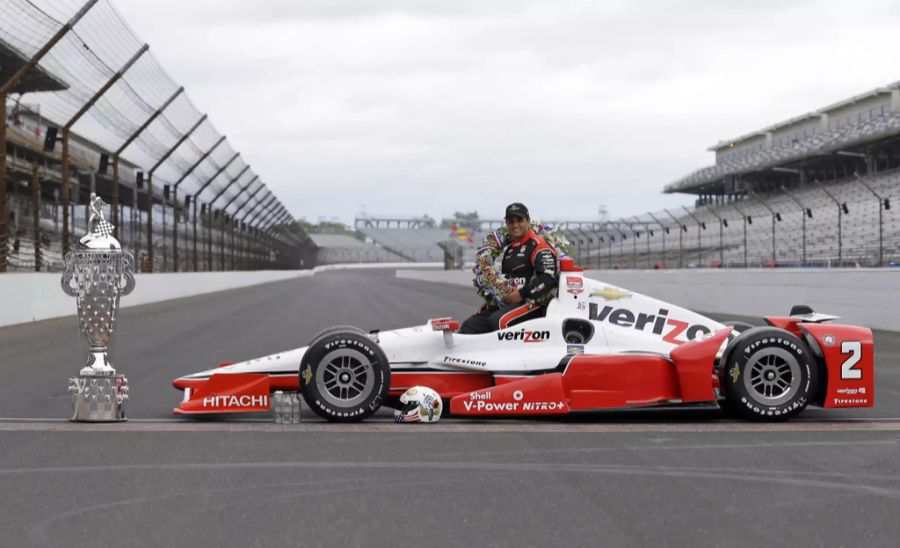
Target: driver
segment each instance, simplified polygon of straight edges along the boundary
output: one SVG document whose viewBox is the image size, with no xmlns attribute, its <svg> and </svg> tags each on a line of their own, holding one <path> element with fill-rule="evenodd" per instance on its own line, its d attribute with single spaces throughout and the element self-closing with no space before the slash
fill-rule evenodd
<svg viewBox="0 0 900 548">
<path fill-rule="evenodd" d="M 531 227 L 531 221 L 527 207 L 520 203 L 512 203 L 505 210 L 505 220 L 509 235 L 505 239 L 498 231 L 490 234 L 485 243 L 477 252 L 475 272 L 477 285 L 495 297 L 495 302 L 485 302 L 460 327 L 459 334 L 479 334 L 506 328 L 525 321 L 544 316 L 547 308 L 534 302 L 556 289 L 558 276 L 556 251 L 538 234 Z M 497 276 L 493 266 L 494 258 L 502 254 L 501 272 L 506 279 Z"/>
</svg>

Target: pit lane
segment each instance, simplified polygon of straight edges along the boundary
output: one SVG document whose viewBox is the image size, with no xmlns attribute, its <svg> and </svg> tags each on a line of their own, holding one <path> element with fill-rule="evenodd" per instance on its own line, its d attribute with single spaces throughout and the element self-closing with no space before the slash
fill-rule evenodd
<svg viewBox="0 0 900 548">
<path fill-rule="evenodd" d="M 217 422 L 173 419 L 170 411 L 180 399 L 169 383 L 177 376 L 226 361 L 236 361 L 302 345 L 319 329 L 336 323 L 386 329 L 422 323 L 429 316 L 465 317 L 477 303 L 470 289 L 394 278 L 392 271 L 345 271 L 122 310 L 112 350 L 113 362 L 131 381 L 130 423 L 113 425 L 77 425 L 64 420 L 72 410 L 65 380 L 81 366 L 83 350 L 73 317 L 0 329 L 0 497 L 0 545 L 90 545 L 114 537 L 126 545 L 297 544 L 351 545 L 425 541 L 430 545 L 641 544 L 730 543 L 891 545 L 900 529 L 895 517 L 900 509 L 900 398 L 900 334 L 876 332 L 876 408 L 860 410 L 806 410 L 801 419 L 776 426 L 730 421 L 709 410 L 609 413 L 558 420 L 446 420 L 433 426 L 393 424 L 387 412 L 362 425 L 329 425 L 308 414 L 301 425 L 276 425 L 256 417 Z"/>
</svg>

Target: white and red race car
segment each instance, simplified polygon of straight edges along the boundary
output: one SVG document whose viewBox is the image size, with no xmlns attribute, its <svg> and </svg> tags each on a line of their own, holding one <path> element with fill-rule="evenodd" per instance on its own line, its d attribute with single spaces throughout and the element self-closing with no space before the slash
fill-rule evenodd
<svg viewBox="0 0 900 548">
<path fill-rule="evenodd" d="M 790 317 L 766 317 L 769 326 L 725 325 L 695 312 L 583 276 L 583 272 L 567 259 L 562 261 L 558 297 L 548 304 L 546 316 L 487 334 L 463 335 L 455 332 L 460 324 L 448 318 L 430 320 L 423 326 L 371 333 L 349 326 L 332 327 L 316 335 L 308 346 L 180 377 L 172 383 L 185 394 L 175 413 L 186 415 L 270 411 L 271 391 L 299 391 L 308 405 L 322 418 L 340 422 L 361 421 L 414 385 L 431 387 L 448 401 L 452 416 L 530 416 L 644 407 L 719 403 L 722 408 L 747 418 L 778 421 L 795 415 L 811 404 L 829 408 L 874 406 L 874 345 L 871 329 L 832 323 L 835 317 L 814 313 L 806 307 L 795 307 Z"/>
</svg>

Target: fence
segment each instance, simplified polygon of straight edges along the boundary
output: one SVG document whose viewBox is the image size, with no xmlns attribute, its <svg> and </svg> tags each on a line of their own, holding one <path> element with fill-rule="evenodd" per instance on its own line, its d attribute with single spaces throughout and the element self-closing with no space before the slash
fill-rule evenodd
<svg viewBox="0 0 900 548">
<path fill-rule="evenodd" d="M 298 267 L 311 243 L 280 201 L 153 56 L 109 0 L 5 0 L 0 3 L 0 141 L 0 263 L 0 271 L 57 269 L 80 229 L 86 229 L 88 198 L 94 192 L 110 204 L 109 218 L 116 226 L 116 236 L 136 253 L 143 271 L 183 271 Z"/>
</svg>

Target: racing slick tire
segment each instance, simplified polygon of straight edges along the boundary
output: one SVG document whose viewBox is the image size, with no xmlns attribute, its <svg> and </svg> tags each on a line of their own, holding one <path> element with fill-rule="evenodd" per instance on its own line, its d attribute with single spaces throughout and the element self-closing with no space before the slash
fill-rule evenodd
<svg viewBox="0 0 900 548">
<path fill-rule="evenodd" d="M 380 408 L 388 394 L 390 386 L 390 368 L 388 360 L 382 349 L 366 334 L 355 329 L 334 332 L 319 337 L 312 342 L 302 358 L 299 372 L 301 392 L 307 405 L 321 417 L 333 422 L 358 422 L 368 417 Z"/>
<path fill-rule="evenodd" d="M 755 326 L 749 323 L 736 320 L 727 320 L 721 323 L 725 324 L 724 325 L 733 327 L 734 331 L 739 334 L 754 328 Z"/>
<path fill-rule="evenodd" d="M 336 326 L 329 327 L 320 331 L 313 336 L 309 344 L 311 345 L 321 338 L 334 333 L 343 332 L 357 332 L 366 336 L 366 332 L 360 328 L 350 325 L 338 325 Z"/>
<path fill-rule="evenodd" d="M 726 359 L 730 354 L 738 335 L 755 327 L 753 324 L 736 320 L 725 320 L 722 323 L 733 328 L 734 336 L 723 355 Z M 724 396 L 717 402 L 724 415 L 730 418 L 737 418 L 742 416 L 735 409 L 734 401 Z"/>
<path fill-rule="evenodd" d="M 802 411 L 816 392 L 818 371 L 812 354 L 806 344 L 793 334 L 775 327 L 756 327 L 741 334 L 735 342 L 722 371 L 721 383 L 729 401 L 722 409 L 732 408 L 738 415 L 754 420 L 773 421 L 785 420 L 796 415 Z"/>
</svg>

